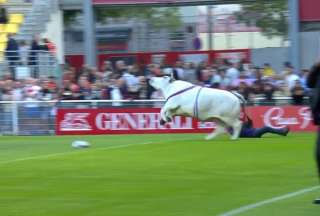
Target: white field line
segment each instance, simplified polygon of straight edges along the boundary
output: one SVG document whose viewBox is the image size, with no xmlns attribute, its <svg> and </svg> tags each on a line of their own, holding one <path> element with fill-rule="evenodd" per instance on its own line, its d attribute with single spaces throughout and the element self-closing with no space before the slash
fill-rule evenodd
<svg viewBox="0 0 320 216">
<path fill-rule="evenodd" d="M 7 164 L 24 161 L 42 159 L 46 159 L 48 158 L 61 156 L 74 154 L 83 153 L 87 151 L 83 151 L 79 150 L 78 151 L 74 150 L 76 151 L 64 152 L 52 154 L 43 155 L 28 157 L 11 160 L 0 162 L 0 165 Z M 154 143 L 152 142 L 143 142 L 145 143 L 130 144 L 113 146 L 105 147 L 94 149 L 95 150 L 105 150 L 123 148 L 128 147 L 134 145 L 146 145 Z"/>
<path fill-rule="evenodd" d="M 4 161 L 0 162 L 0 166 L 2 165 L 14 163 L 24 161 L 41 159 L 45 159 L 53 157 L 57 157 L 61 156 L 68 155 L 83 153 L 87 152 L 84 148 L 84 151 L 79 150 L 77 151 L 64 152 L 52 154 L 43 155 L 35 156 L 20 158 L 12 160 Z M 146 145 L 165 142 L 167 141 L 150 141 L 148 142 L 138 143 L 132 144 L 118 145 L 105 147 L 93 149 L 94 150 L 107 150 L 125 148 L 130 146 L 141 145 Z M 189 139 L 172 139 L 174 140 L 169 140 L 166 142 L 180 141 L 187 140 L 191 140 Z"/>
<path fill-rule="evenodd" d="M 251 210 L 259 207 L 273 203 L 287 199 L 288 199 L 304 194 L 320 189 L 320 186 L 314 186 L 312 187 L 303 189 L 298 191 L 275 197 L 255 203 L 247 205 L 241 207 L 218 215 L 219 216 L 232 216 L 240 214 Z"/>
</svg>

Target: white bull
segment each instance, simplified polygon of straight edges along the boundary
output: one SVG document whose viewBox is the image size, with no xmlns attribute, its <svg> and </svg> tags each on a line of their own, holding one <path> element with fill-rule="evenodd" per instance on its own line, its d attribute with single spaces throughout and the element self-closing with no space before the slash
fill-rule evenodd
<svg viewBox="0 0 320 216">
<path fill-rule="evenodd" d="M 236 93 L 232 93 L 224 90 L 215 89 L 196 86 L 190 83 L 184 81 L 174 80 L 167 76 L 162 77 L 152 77 L 148 83 L 156 89 L 161 90 L 166 100 L 166 101 L 160 112 L 161 118 L 161 123 L 163 124 L 171 121 L 174 116 L 183 116 L 194 117 L 202 121 L 213 121 L 216 125 L 216 129 L 205 138 L 207 139 L 211 139 L 222 133 L 226 132 L 227 129 L 231 127 L 233 129 L 231 139 L 237 139 L 239 135 L 242 126 L 242 122 L 240 121 L 241 103 L 245 101 L 242 96 Z"/>
</svg>

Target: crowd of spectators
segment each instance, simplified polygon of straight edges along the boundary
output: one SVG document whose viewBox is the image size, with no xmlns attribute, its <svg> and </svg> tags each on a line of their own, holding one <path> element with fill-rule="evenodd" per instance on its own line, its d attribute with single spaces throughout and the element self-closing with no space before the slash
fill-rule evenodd
<svg viewBox="0 0 320 216">
<path fill-rule="evenodd" d="M 211 88 L 215 88 L 238 91 L 250 102 L 255 98 L 260 97 L 264 98 L 264 102 L 273 103 L 276 96 L 288 96 L 292 97 L 293 104 L 301 105 L 309 91 L 306 85 L 306 78 L 309 72 L 308 70 L 296 71 L 289 62 L 284 63 L 283 71 L 277 72 L 273 70 L 271 65 L 267 63 L 260 67 L 254 66 L 250 64 L 234 63 L 224 60 L 218 61 L 212 64 L 208 64 L 204 62 L 197 64 L 190 62 L 177 61 L 173 66 L 156 64 L 152 64 L 141 67 L 137 65 L 127 65 L 124 61 L 120 60 L 115 62 L 105 61 L 99 70 L 96 68 L 85 66 L 80 70 L 77 71 L 74 67 L 68 66 L 65 67 L 61 83 L 54 77 L 41 77 L 37 79 L 33 78 L 22 80 L 14 80 L 9 72 L 1 79 L 0 84 L 1 93 L 0 100 L 91 100 L 110 99 L 114 100 L 129 99 L 163 99 L 162 94 L 151 87 L 148 83 L 149 76 L 154 76 L 173 75 L 176 79 L 183 80 L 199 85 Z"/>
</svg>

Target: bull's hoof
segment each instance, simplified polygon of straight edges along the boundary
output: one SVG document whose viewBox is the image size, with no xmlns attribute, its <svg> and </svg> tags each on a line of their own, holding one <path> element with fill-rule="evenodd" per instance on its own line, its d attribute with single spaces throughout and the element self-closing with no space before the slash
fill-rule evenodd
<svg viewBox="0 0 320 216">
<path fill-rule="evenodd" d="M 217 135 L 218 134 L 210 134 L 206 136 L 205 139 L 206 140 L 210 140 L 214 139 Z"/>
<path fill-rule="evenodd" d="M 160 125 L 165 125 L 166 124 L 166 120 L 165 122 L 162 118 L 160 121 Z"/>
<path fill-rule="evenodd" d="M 238 136 L 233 136 L 229 139 L 233 140 L 237 140 L 238 138 Z"/>
</svg>

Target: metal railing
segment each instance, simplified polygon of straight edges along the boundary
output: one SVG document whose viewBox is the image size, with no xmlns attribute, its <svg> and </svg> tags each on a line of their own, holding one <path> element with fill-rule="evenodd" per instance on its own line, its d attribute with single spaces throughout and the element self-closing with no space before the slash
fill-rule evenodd
<svg viewBox="0 0 320 216">
<path fill-rule="evenodd" d="M 160 107 L 164 104 L 165 100 L 86 100 L 74 100 L 66 101 L 52 100 L 50 101 L 0 101 L 0 135 L 51 135 L 55 134 L 56 109 L 61 108 L 84 109 L 111 108 L 118 108 L 122 109 L 129 108 L 145 108 Z M 263 98 L 258 98 L 250 105 L 287 105 L 291 101 L 289 97 L 278 97 L 273 104 L 263 102 Z"/>
<path fill-rule="evenodd" d="M 0 60 L 0 76 L 1 76 L 7 73 L 11 73 L 13 77 L 17 79 L 21 79 L 29 77 L 37 78 L 41 76 L 47 76 L 45 77 L 52 76 L 59 77 L 60 75 L 58 72 L 59 66 L 58 62 L 54 54 L 48 51 L 40 50 L 29 50 L 27 51 L 8 51 L 0 52 L 0 57 L 1 55 L 3 59 L 2 63 Z"/>
</svg>

